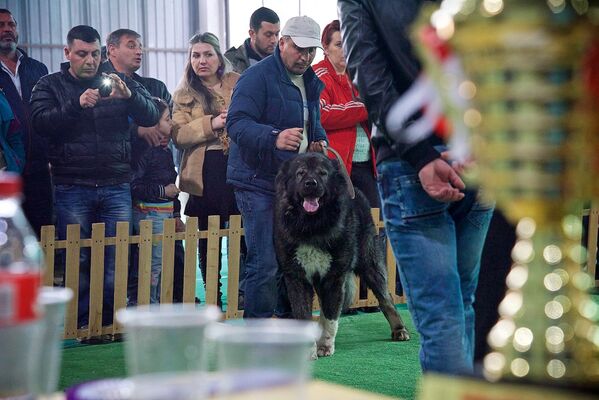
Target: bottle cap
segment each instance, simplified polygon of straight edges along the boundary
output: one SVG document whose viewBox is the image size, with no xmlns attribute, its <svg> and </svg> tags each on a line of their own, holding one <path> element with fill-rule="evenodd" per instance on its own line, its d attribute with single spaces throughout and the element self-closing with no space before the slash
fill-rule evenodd
<svg viewBox="0 0 599 400">
<path fill-rule="evenodd" d="M 22 181 L 19 175 L 15 173 L 9 172 L 0 172 L 0 197 L 8 197 L 20 195 L 22 191 Z"/>
</svg>

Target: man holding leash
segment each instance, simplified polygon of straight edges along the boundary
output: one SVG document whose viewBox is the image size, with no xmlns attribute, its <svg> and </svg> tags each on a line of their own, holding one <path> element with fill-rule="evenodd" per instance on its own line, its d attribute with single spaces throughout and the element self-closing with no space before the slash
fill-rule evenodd
<svg viewBox="0 0 599 400">
<path fill-rule="evenodd" d="M 228 161 L 227 182 L 234 186 L 237 204 L 242 216 L 247 248 L 244 318 L 267 318 L 275 314 L 282 316 L 289 310 L 285 304 L 283 283 L 279 276 L 273 240 L 273 209 L 275 177 L 282 162 L 304 151 L 322 151 L 326 143 L 326 134 L 320 123 L 319 95 L 324 87 L 310 66 L 316 54 L 316 47 L 320 47 L 320 27 L 314 20 L 306 16 L 291 18 L 286 24 L 273 55 L 246 71 L 239 80 L 233 93 L 227 117 L 227 130 L 232 141 Z"/>
</svg>

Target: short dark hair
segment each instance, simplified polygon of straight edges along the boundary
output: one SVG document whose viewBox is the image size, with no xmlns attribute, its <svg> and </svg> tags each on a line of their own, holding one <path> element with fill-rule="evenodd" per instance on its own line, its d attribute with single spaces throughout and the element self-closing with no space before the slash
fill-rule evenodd
<svg viewBox="0 0 599 400">
<path fill-rule="evenodd" d="M 258 32 L 261 27 L 262 22 L 267 22 L 273 24 L 279 23 L 280 20 L 277 14 L 272 10 L 268 8 L 264 7 L 260 7 L 251 14 L 250 21 L 250 27 L 254 32 Z"/>
<path fill-rule="evenodd" d="M 123 36 L 131 36 L 137 39 L 141 38 L 141 35 L 134 31 L 130 29 L 123 28 L 114 31 L 109 34 L 106 39 L 107 57 L 109 54 L 108 46 L 112 45 L 117 46 L 119 45 L 120 41 Z"/>
<path fill-rule="evenodd" d="M 92 43 L 96 41 L 101 42 L 101 38 L 97 30 L 90 26 L 84 25 L 79 25 L 70 29 L 67 35 L 67 44 L 70 46 L 76 39 L 83 41 L 87 43 Z"/>
<path fill-rule="evenodd" d="M 12 16 L 12 14 L 10 10 L 4 8 L 0 8 L 0 14 L 8 14 Z"/>
</svg>

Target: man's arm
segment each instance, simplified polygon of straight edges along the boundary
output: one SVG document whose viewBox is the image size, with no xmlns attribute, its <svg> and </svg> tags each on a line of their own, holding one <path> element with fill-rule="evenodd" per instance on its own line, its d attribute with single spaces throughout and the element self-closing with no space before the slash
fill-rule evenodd
<svg viewBox="0 0 599 400">
<path fill-rule="evenodd" d="M 156 125 L 160 118 L 157 106 L 153 102 L 152 97 L 146 89 L 138 83 L 131 79 L 126 78 L 125 82 L 131 92 L 131 96 L 128 100 L 128 112 L 138 126 L 149 127 Z"/>
<path fill-rule="evenodd" d="M 46 136 L 60 135 L 67 129 L 75 124 L 79 119 L 83 110 L 79 97 L 74 97 L 61 104 L 59 102 L 52 89 L 50 79 L 43 78 L 38 81 L 33 90 L 30 102 L 32 124 L 36 132 L 41 135 Z"/>
<path fill-rule="evenodd" d="M 410 163 L 418 173 L 424 190 L 433 198 L 440 201 L 459 201 L 464 195 L 460 191 L 465 185 L 454 170 L 428 142 L 428 138 L 433 134 L 434 124 L 427 130 L 421 128 L 418 135 L 412 135 L 406 126 L 415 119 L 421 118 L 420 111 L 413 113 L 392 129 L 388 126 L 397 122 L 388 116 L 390 110 L 396 110 L 407 93 L 414 90 L 419 83 L 420 65 L 412 51 L 408 30 L 423 1 L 382 2 L 376 3 L 377 9 L 373 10 L 373 2 L 357 0 L 338 0 L 338 9 L 340 17 L 344 49 L 346 55 L 348 71 L 356 83 L 361 96 L 364 98 L 369 114 L 379 129 L 383 131 L 400 157 Z"/>
<path fill-rule="evenodd" d="M 254 72 L 256 71 L 247 70 L 240 78 L 237 83 L 233 92 L 231 102 L 228 111 L 226 124 L 228 134 L 232 141 L 241 147 L 251 149 L 257 152 L 274 151 L 277 137 L 279 132 L 275 127 L 258 122 L 264 112 L 268 100 L 265 93 L 266 83 L 262 75 Z"/>
<path fill-rule="evenodd" d="M 130 135 L 133 140 L 138 137 L 143 138 L 150 146 L 159 146 L 161 134 L 155 127 L 141 127 L 132 121 L 130 124 Z M 165 84 L 159 80 L 153 80 L 155 87 L 153 87 L 148 91 L 152 96 L 162 98 L 169 106 L 172 110 L 172 97 Z"/>
<path fill-rule="evenodd" d="M 421 116 L 421 106 L 411 113 L 397 126 L 389 126 L 388 114 L 394 105 L 398 104 L 407 93 L 417 92 L 420 88 L 417 81 L 421 73 L 421 67 L 413 51 L 409 34 L 410 25 L 418 12 L 422 1 L 418 0 L 406 0 L 399 2 L 375 2 L 356 0 L 338 0 L 344 49 L 347 61 L 347 68 L 358 88 L 360 95 L 364 100 L 370 117 L 377 126 L 393 143 L 393 147 L 399 155 L 418 170 L 431 161 L 441 156 L 428 142 L 428 138 L 433 134 L 434 123 L 414 135 L 406 128 Z"/>
</svg>

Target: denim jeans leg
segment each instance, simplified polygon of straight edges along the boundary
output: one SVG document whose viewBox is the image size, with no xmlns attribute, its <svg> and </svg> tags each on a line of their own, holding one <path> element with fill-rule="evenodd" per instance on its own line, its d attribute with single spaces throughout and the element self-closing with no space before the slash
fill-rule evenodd
<svg viewBox="0 0 599 400">
<path fill-rule="evenodd" d="M 474 350 L 475 340 L 474 336 L 475 326 L 475 313 L 473 305 L 479 276 L 482 253 L 486 236 L 492 217 L 494 208 L 493 204 L 484 203 L 473 198 L 471 202 L 464 202 L 471 205 L 466 212 L 465 216 L 459 219 L 454 218 L 456 222 L 458 271 L 460 278 L 460 283 L 464 307 L 465 323 L 465 350 L 470 358 L 474 359 Z M 471 196 L 476 196 L 475 192 L 467 192 Z"/>
<path fill-rule="evenodd" d="M 66 239 L 67 225 L 72 224 L 80 224 L 80 239 L 91 238 L 91 225 L 95 218 L 96 204 L 95 188 L 75 185 L 54 185 L 54 208 L 56 212 L 56 221 L 59 241 Z M 82 248 L 80 254 L 80 264 L 78 298 L 78 328 L 88 325 L 89 317 L 90 262 L 90 248 Z M 61 258 L 66 260 L 66 256 Z"/>
<path fill-rule="evenodd" d="M 273 236 L 273 196 L 257 192 L 239 190 L 235 192 L 236 202 L 242 216 L 247 251 L 245 269 L 245 291 L 244 318 L 271 318 L 277 305 L 277 286 L 276 279 L 278 268 L 274 247 Z"/>
<path fill-rule="evenodd" d="M 129 182 L 122 184 L 107 186 L 98 188 L 98 193 L 99 201 L 97 213 L 97 222 L 101 222 L 105 223 L 105 231 L 106 237 L 112 237 L 116 236 L 116 223 L 122 221 L 129 222 L 131 219 L 132 208 L 131 207 L 131 195 Z M 103 315 L 102 319 L 104 327 L 113 323 L 114 304 L 115 256 L 115 246 L 106 246 L 105 251 L 104 279 L 103 302 Z"/>
<path fill-rule="evenodd" d="M 383 214 L 388 236 L 400 266 L 400 277 L 408 302 L 408 306 L 421 339 L 420 361 L 423 371 L 432 371 L 454 374 L 468 374 L 472 372 L 472 356 L 466 349 L 467 338 L 466 323 L 462 291 L 462 281 L 458 265 L 460 252 L 468 250 L 459 248 L 463 243 L 459 240 L 455 222 L 448 209 L 449 204 L 436 201 L 425 193 L 414 169 L 404 161 L 387 161 L 379 164 L 379 190 L 381 194 Z M 480 241 L 485 240 L 483 231 Z M 475 254 L 472 258 L 480 258 Z"/>
<path fill-rule="evenodd" d="M 158 243 L 152 246 L 151 278 L 150 299 L 150 303 L 155 304 L 160 302 L 161 281 L 162 263 L 162 243 Z M 168 218 L 172 218 L 172 214 L 161 212 L 150 211 L 148 214 L 149 219 L 153 220 L 153 234 L 162 234 L 163 232 L 164 220 Z"/>
</svg>

